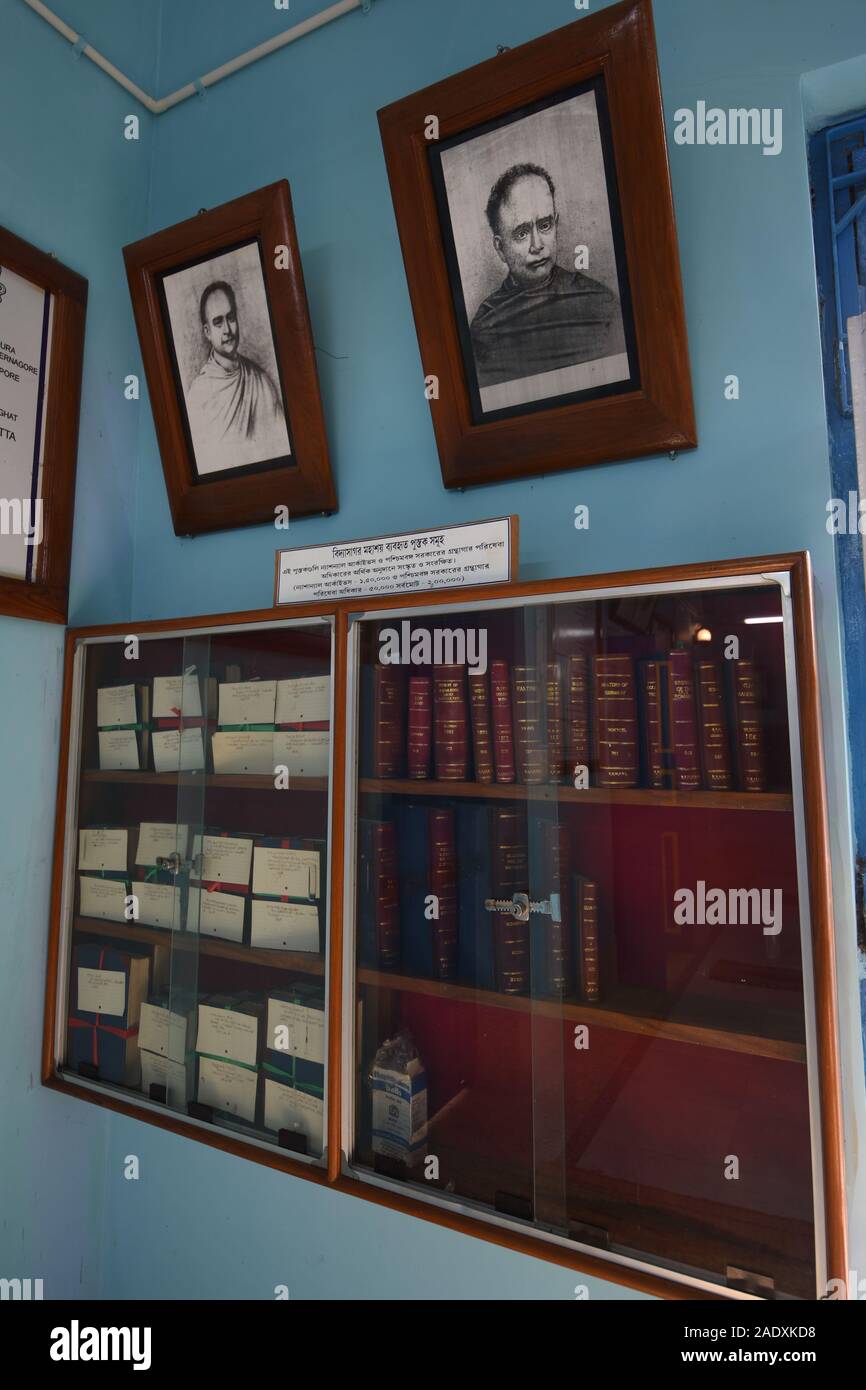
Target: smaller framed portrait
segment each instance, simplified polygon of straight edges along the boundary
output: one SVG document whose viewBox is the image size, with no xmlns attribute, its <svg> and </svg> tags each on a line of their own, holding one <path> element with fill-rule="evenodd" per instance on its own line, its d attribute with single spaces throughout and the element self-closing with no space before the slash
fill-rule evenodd
<svg viewBox="0 0 866 1390">
<path fill-rule="evenodd" d="M 526 476 L 694 446 L 696 441 L 684 313 L 650 0 L 627 0 L 489 60 L 379 111 L 379 121 L 445 486 L 455 487 Z"/>
<path fill-rule="evenodd" d="M 286 506 L 294 516 L 336 508 L 309 316 L 287 181 L 281 181 L 124 248 L 126 267 L 176 533 L 185 535 L 273 520 L 277 506 Z"/>
<path fill-rule="evenodd" d="M 76 463 L 88 282 L 54 258 L 0 227 L 0 614 L 64 624 L 67 614 Z"/>
</svg>

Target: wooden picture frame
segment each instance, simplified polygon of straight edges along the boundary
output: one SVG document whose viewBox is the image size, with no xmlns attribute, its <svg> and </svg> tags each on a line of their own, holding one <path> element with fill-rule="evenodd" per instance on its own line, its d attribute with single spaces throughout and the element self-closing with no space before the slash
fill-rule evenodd
<svg viewBox="0 0 866 1390">
<path fill-rule="evenodd" d="M 52 257 L 0 226 L 0 408 L 0 489 L 3 493 L 0 546 L 7 535 L 16 535 L 16 520 L 28 519 L 36 544 L 21 538 L 27 558 L 12 557 L 12 568 L 23 573 L 0 573 L 0 615 L 65 624 L 67 617 L 78 435 L 88 281 Z M 3 319 L 21 293 L 33 299 L 24 313 L 36 329 L 34 352 Z M 18 482 L 26 470 L 28 477 L 28 497 L 6 497 L 8 479 Z M 19 396 L 29 410 L 21 412 Z"/>
<path fill-rule="evenodd" d="M 650 0 L 627 0 L 496 57 L 379 110 L 379 122 L 445 487 L 449 488 L 524 477 L 695 446 L 696 438 L 682 290 Z M 563 243 L 567 219 L 582 241 L 574 247 L 574 274 Z M 536 151 L 552 151 L 554 178 Z M 596 228 L 585 245 L 580 226 Z M 593 177 L 578 179 L 580 161 Z M 595 262 L 608 269 L 592 279 Z"/>
<path fill-rule="evenodd" d="M 336 510 L 337 498 L 331 471 L 310 320 L 288 182 L 282 180 L 175 225 L 124 248 L 127 275 L 176 535 L 192 535 L 219 529 L 273 521 L 276 507 L 286 506 L 294 517 Z"/>
</svg>

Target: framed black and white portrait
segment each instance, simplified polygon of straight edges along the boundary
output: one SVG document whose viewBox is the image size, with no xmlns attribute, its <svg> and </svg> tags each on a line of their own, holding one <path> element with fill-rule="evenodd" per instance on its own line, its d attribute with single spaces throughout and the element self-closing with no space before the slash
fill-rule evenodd
<svg viewBox="0 0 866 1390">
<path fill-rule="evenodd" d="M 161 276 L 160 286 L 194 467 L 199 477 L 273 465 L 292 457 L 288 417 L 277 357 L 259 244 L 254 241 Z"/>
<path fill-rule="evenodd" d="M 681 279 L 664 126 L 651 0 L 622 0 L 519 47 L 508 50 L 379 110 L 379 125 L 418 340 L 425 386 L 445 487 L 464 487 L 690 448 L 697 444 Z"/>
<path fill-rule="evenodd" d="M 474 420 L 494 419 L 573 401 L 635 389 L 639 379 L 627 268 L 603 81 L 599 78 L 431 146 L 430 157 Z"/>
<path fill-rule="evenodd" d="M 179 224 L 126 248 L 124 254 L 175 528 L 180 535 L 273 519 L 279 505 L 296 515 L 335 510 L 336 498 L 330 468 L 311 329 L 288 185 L 282 181 Z"/>
</svg>

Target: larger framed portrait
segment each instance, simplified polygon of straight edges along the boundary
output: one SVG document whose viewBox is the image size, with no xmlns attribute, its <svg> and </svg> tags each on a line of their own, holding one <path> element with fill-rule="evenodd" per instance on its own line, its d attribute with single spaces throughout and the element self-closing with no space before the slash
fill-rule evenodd
<svg viewBox="0 0 866 1390">
<path fill-rule="evenodd" d="M 0 615 L 64 624 L 67 615 L 78 433 L 88 281 L 55 258 L 0 227 Z"/>
<path fill-rule="evenodd" d="M 650 0 L 625 0 L 379 110 L 380 128 L 445 486 L 460 487 L 691 447 L 696 440 L 683 299 Z"/>
<path fill-rule="evenodd" d="M 276 507 L 287 506 L 290 516 L 333 511 L 336 507 L 310 322 L 288 183 L 284 180 L 194 217 L 123 249 L 129 284 L 176 534 L 184 535 L 273 520 Z"/>
</svg>

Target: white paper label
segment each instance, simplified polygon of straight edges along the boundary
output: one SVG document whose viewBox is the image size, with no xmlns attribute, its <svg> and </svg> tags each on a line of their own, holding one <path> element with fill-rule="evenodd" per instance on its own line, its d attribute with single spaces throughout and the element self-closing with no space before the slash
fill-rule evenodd
<svg viewBox="0 0 866 1390">
<path fill-rule="evenodd" d="M 138 912 L 137 921 L 142 925 L 147 925 L 181 931 L 181 907 L 180 890 L 173 885 L 142 882 L 132 882 L 129 893 L 137 899 Z"/>
<path fill-rule="evenodd" d="M 191 886 L 189 890 L 186 930 L 241 943 L 243 940 L 245 898 L 221 891 L 210 892 Z"/>
<path fill-rule="evenodd" d="M 186 857 L 189 841 L 189 826 L 170 823 L 145 823 L 140 824 L 135 861 L 136 865 L 155 866 L 159 858 L 168 858 L 177 853 L 182 859 Z"/>
<path fill-rule="evenodd" d="M 253 893 L 258 894 L 305 899 L 320 897 L 320 854 L 316 851 L 256 845 L 253 857 Z"/>
<path fill-rule="evenodd" d="M 97 871 L 126 872 L 128 861 L 128 836 L 126 828 L 106 829 L 80 829 L 79 834 L 79 869 Z"/>
<path fill-rule="evenodd" d="M 91 1012 L 121 1017 L 125 1012 L 126 998 L 126 980 L 124 972 L 78 967 L 78 980 L 77 1005 L 79 1012 Z"/>
<path fill-rule="evenodd" d="M 204 747 L 201 728 L 156 731 L 151 734 L 155 771 L 160 772 L 197 771 L 205 769 Z"/>
<path fill-rule="evenodd" d="M 155 676 L 153 682 L 153 718 L 177 719 L 181 714 L 189 718 L 201 717 L 202 711 L 200 689 L 197 675 L 191 673 L 183 676 Z"/>
<path fill-rule="evenodd" d="M 319 1158 L 323 1152 L 324 1132 L 324 1100 L 267 1078 L 264 1085 L 265 1101 L 265 1127 L 270 1131 L 290 1130 L 307 1135 L 307 1152 Z"/>
<path fill-rule="evenodd" d="M 166 1087 L 166 1103 L 174 1109 L 184 1109 L 188 1098 L 187 1072 L 185 1064 L 142 1049 L 140 1053 L 142 1083 L 141 1088 L 145 1095 L 149 1097 L 151 1083 Z"/>
<path fill-rule="evenodd" d="M 228 1062 L 202 1057 L 199 1061 L 199 1075 L 198 1100 L 220 1112 L 230 1114 L 250 1122 L 254 1122 L 258 1077 L 258 1073 Z"/>
<path fill-rule="evenodd" d="M 298 724 L 329 721 L 330 715 L 330 676 L 317 676 L 288 679 L 277 681 L 276 711 L 275 722 L 279 724 Z"/>
<path fill-rule="evenodd" d="M 229 732 L 214 732 L 212 736 L 212 750 L 215 774 L 250 774 L 274 776 L 274 736 L 272 732 L 260 732 L 233 731 Z"/>
<path fill-rule="evenodd" d="M 106 728 L 111 726 L 136 724 L 138 720 L 135 684 L 128 684 L 123 686 L 98 688 L 97 693 L 97 724 L 99 728 Z"/>
<path fill-rule="evenodd" d="M 508 517 L 422 531 L 279 551 L 276 604 L 463 586 L 505 582 L 510 578 L 511 558 L 510 529 Z"/>
<path fill-rule="evenodd" d="M 300 1059 L 324 1065 L 324 1011 L 284 1000 L 269 998 L 267 1006 L 267 1024 L 266 1045 L 272 1049 Z"/>
<path fill-rule="evenodd" d="M 199 1004 L 198 1009 L 198 1025 L 196 1043 L 196 1051 L 229 1058 L 252 1065 L 256 1064 L 259 1021 L 257 1017 L 234 1010 Z"/>
<path fill-rule="evenodd" d="M 194 837 L 193 860 L 198 864 L 200 858 L 200 868 L 197 876 L 204 882 L 222 882 L 245 886 L 249 883 L 253 845 L 252 840 L 225 836 L 198 836 Z"/>
<path fill-rule="evenodd" d="M 184 1061 L 185 1056 L 188 1026 L 186 1017 L 159 1006 L 142 1003 L 139 1024 L 139 1044 L 140 1048 L 180 1063 Z"/>
<path fill-rule="evenodd" d="M 327 777 L 329 772 L 330 735 L 327 731 L 276 731 L 273 736 L 272 762 L 274 766 L 286 766 L 290 776 Z"/>
<path fill-rule="evenodd" d="M 91 877 L 81 874 L 79 878 L 80 888 L 79 911 L 81 916 L 112 921 L 126 921 L 126 904 L 127 890 L 125 881 Z"/>
<path fill-rule="evenodd" d="M 140 770 L 139 745 L 136 733 L 132 730 L 111 730 L 98 732 L 99 748 L 99 764 L 101 770 Z"/>
<path fill-rule="evenodd" d="M 320 948 L 317 908 L 311 904 L 286 903 L 253 899 L 251 913 L 251 945 L 255 947 L 296 951 L 318 952 Z"/>
<path fill-rule="evenodd" d="M 218 724 L 223 725 L 248 724 L 273 724 L 276 698 L 276 681 L 251 681 L 232 683 L 221 683 L 219 687 L 219 711 Z"/>
</svg>

